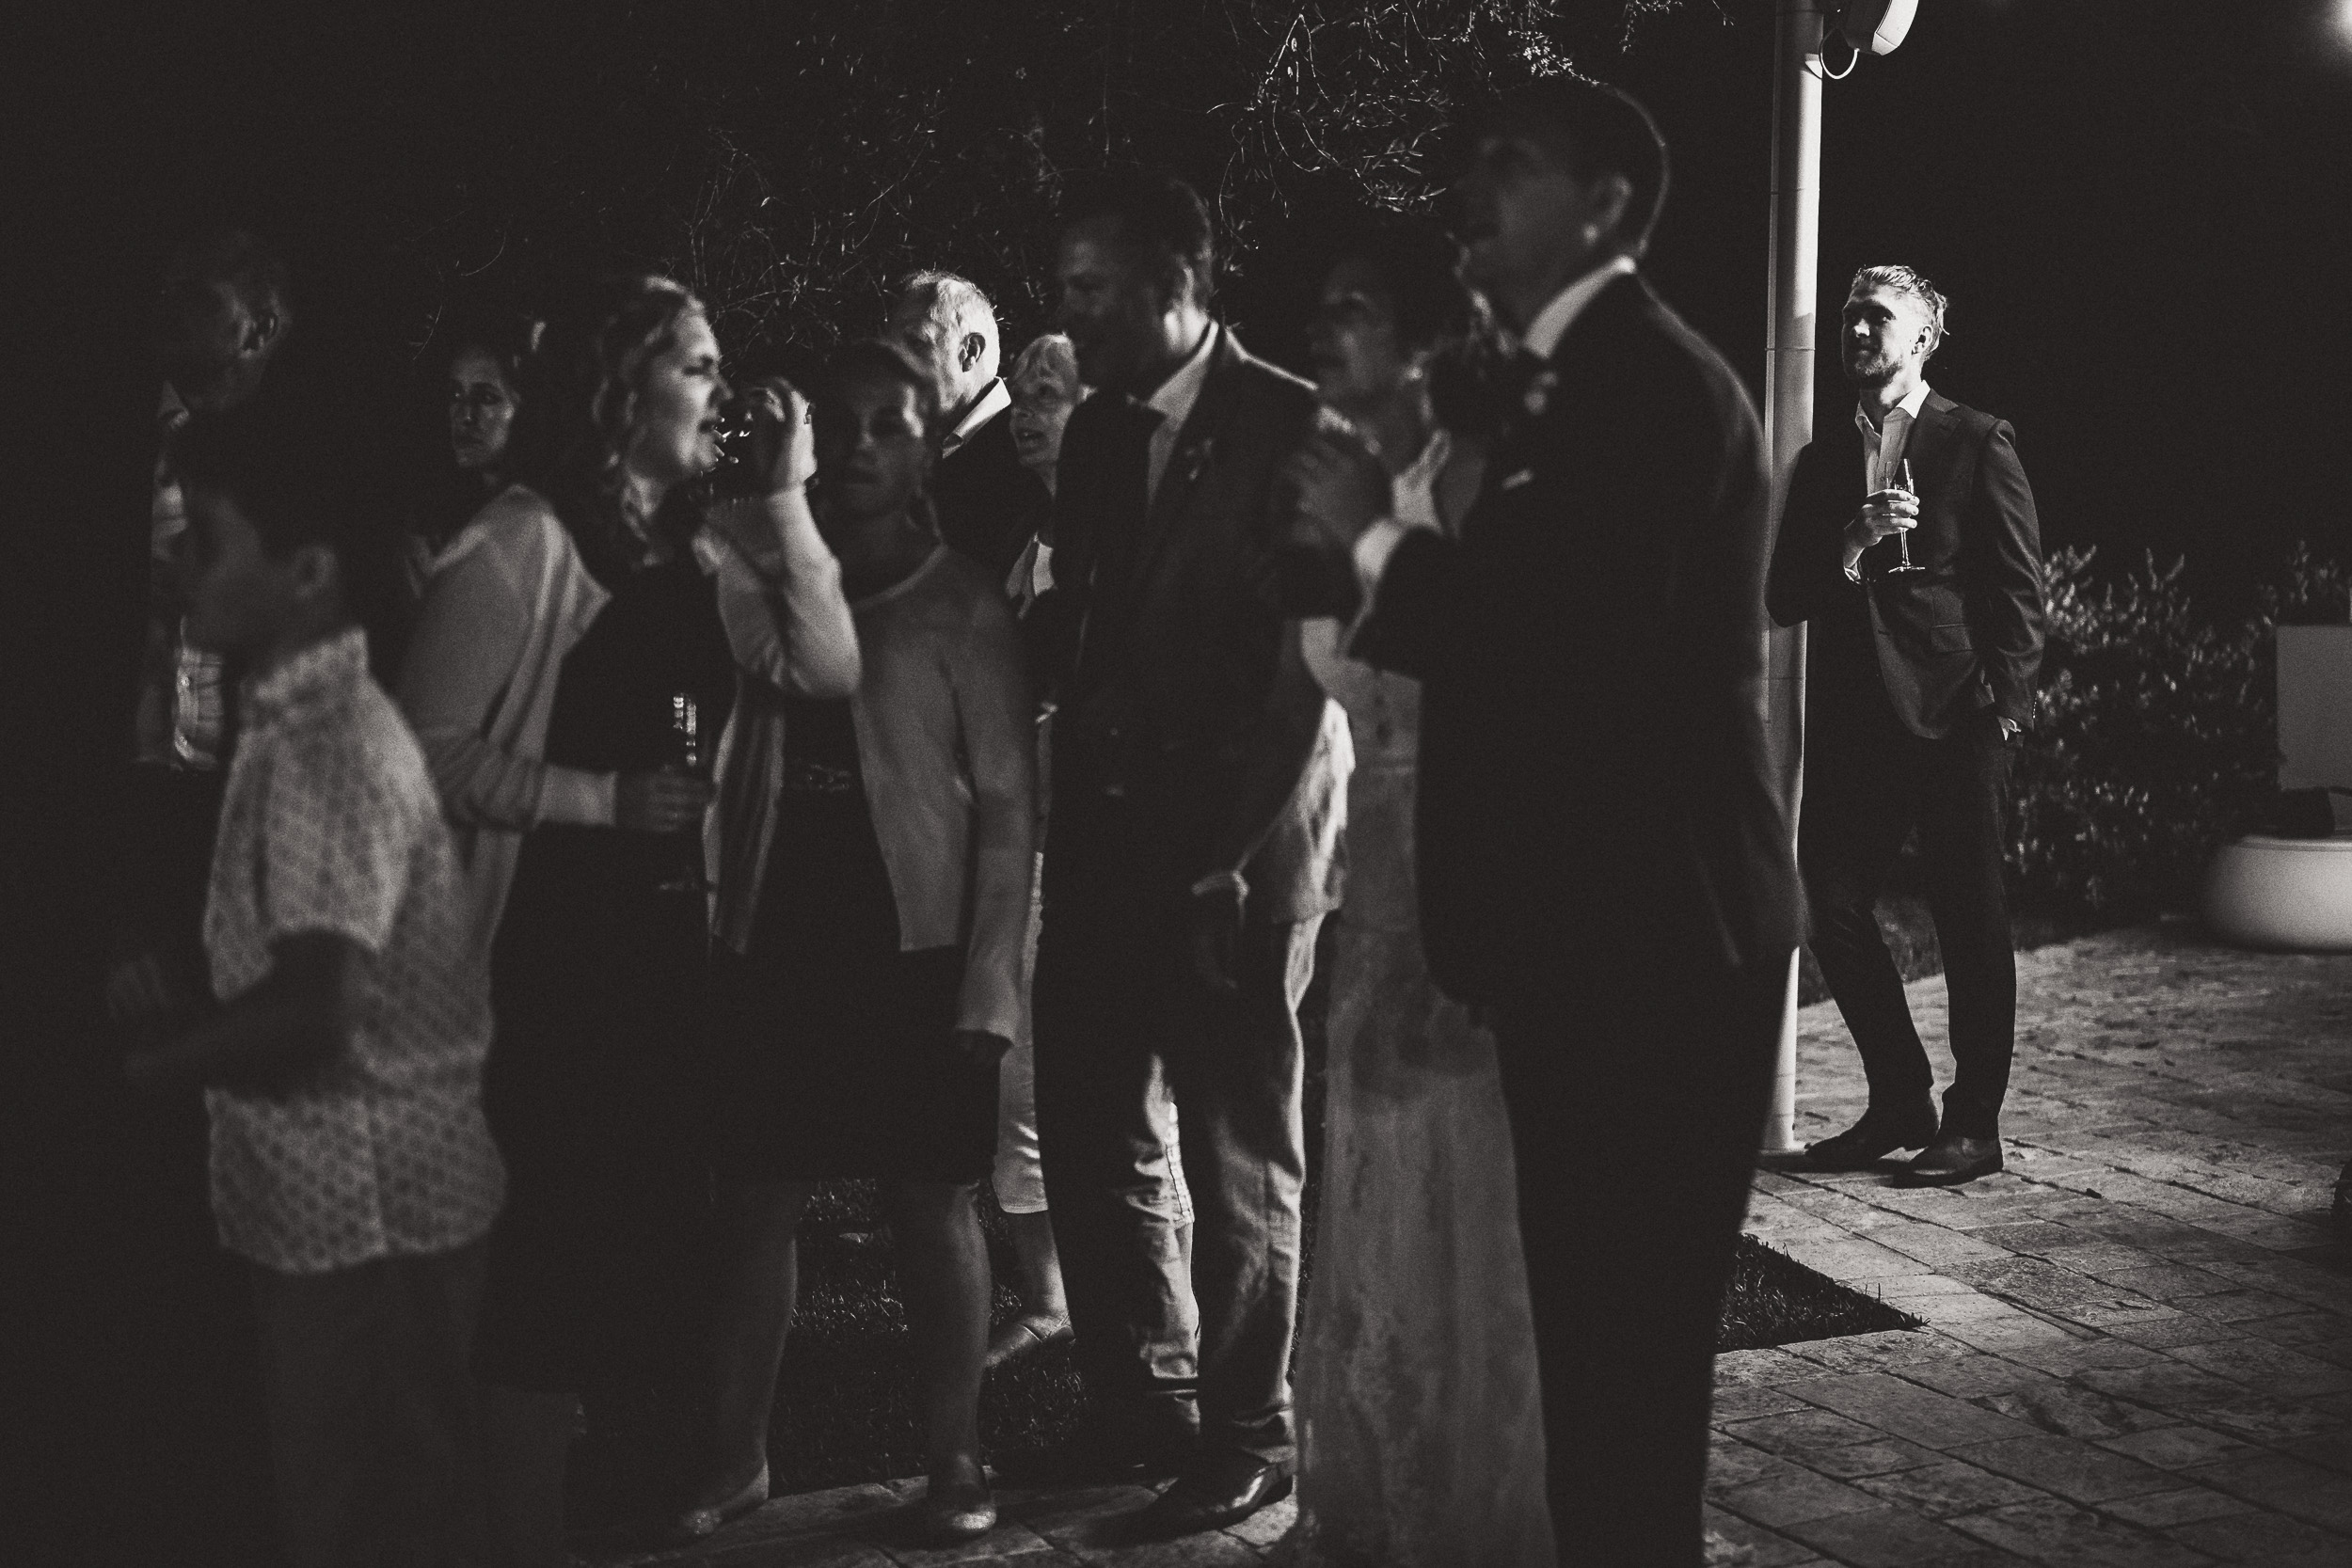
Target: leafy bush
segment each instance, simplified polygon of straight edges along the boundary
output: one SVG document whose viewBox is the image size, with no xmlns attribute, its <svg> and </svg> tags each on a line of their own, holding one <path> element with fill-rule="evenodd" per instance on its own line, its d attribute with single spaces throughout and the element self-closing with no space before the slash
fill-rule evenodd
<svg viewBox="0 0 2352 1568">
<path fill-rule="evenodd" d="M 2127 573 L 2099 574 L 2092 550 L 2061 549 L 2049 558 L 2047 645 L 2042 672 L 2042 722 L 2018 757 L 2010 853 L 2026 906 L 2058 913 L 2115 917 L 2190 905 L 2214 849 L 2265 820 L 2274 797 L 2276 761 L 2275 626 L 2345 619 L 2347 573 L 2299 547 L 2256 587 L 2251 608 L 2241 615 L 2214 615 L 2193 598 L 2181 561 L 2160 567 L 2152 556 Z"/>
</svg>

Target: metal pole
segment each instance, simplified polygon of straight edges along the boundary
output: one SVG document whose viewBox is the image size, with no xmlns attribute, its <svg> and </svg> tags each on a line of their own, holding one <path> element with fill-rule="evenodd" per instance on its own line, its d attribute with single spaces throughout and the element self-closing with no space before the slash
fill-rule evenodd
<svg viewBox="0 0 2352 1568">
<path fill-rule="evenodd" d="M 1796 457 L 1812 436 L 1817 315 L 1823 14 L 1829 0 L 1777 0 L 1772 149 L 1772 183 L 1765 436 L 1772 466 L 1774 515 L 1778 513 Z M 1767 743 L 1775 780 L 1788 801 L 1792 828 L 1801 800 L 1804 711 L 1804 627 L 1767 628 Z M 1766 1153 L 1794 1151 L 1796 960 L 1792 954 L 1788 975 L 1774 1086 L 1761 1143 Z"/>
</svg>

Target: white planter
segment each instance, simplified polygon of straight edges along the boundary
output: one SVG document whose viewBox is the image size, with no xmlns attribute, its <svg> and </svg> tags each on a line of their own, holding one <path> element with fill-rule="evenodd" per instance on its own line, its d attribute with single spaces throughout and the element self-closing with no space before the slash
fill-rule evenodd
<svg viewBox="0 0 2352 1568">
<path fill-rule="evenodd" d="M 2217 938 L 2242 946 L 2290 951 L 2352 951 L 2352 833 L 2327 838 L 2283 838 L 2254 834 L 2224 847 L 2217 855 L 2207 879 L 2202 911 L 2205 925 Z"/>
</svg>

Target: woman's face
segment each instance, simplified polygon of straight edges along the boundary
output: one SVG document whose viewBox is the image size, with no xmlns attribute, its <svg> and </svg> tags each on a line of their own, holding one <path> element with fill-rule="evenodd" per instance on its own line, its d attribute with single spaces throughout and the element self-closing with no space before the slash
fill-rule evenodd
<svg viewBox="0 0 2352 1568">
<path fill-rule="evenodd" d="M 1019 459 L 1027 468 L 1049 474 L 1057 467 L 1063 434 L 1073 412 L 1084 395 L 1071 365 L 1054 356 L 1041 354 L 1028 362 L 1008 385 L 1012 401 L 1009 423 Z"/>
<path fill-rule="evenodd" d="M 923 491 L 931 461 L 931 447 L 925 431 L 920 400 L 915 389 L 894 378 L 871 371 L 854 372 L 816 410 L 817 482 L 824 505 L 820 513 L 832 520 L 850 522 L 895 515 L 907 509 Z"/>
<path fill-rule="evenodd" d="M 1399 339 L 1391 297 L 1370 266 L 1359 259 L 1348 258 L 1339 262 L 1326 278 L 1319 309 L 1309 328 L 1310 359 L 1323 402 L 1343 413 L 1361 413 L 1383 405 L 1406 377 L 1425 369 L 1426 354 L 1410 352 Z"/>
<path fill-rule="evenodd" d="M 728 389 L 720 372 L 719 343 L 699 309 L 683 314 L 675 324 L 672 342 L 647 361 L 638 393 L 628 460 L 629 468 L 644 478 L 666 484 L 681 483 L 709 471 L 718 462 L 717 426 Z"/>
<path fill-rule="evenodd" d="M 495 468 L 506 449 L 516 406 L 515 391 L 495 356 L 480 348 L 468 346 L 454 356 L 450 365 L 447 402 L 451 443 L 456 467 L 465 473 L 487 473 Z"/>
</svg>

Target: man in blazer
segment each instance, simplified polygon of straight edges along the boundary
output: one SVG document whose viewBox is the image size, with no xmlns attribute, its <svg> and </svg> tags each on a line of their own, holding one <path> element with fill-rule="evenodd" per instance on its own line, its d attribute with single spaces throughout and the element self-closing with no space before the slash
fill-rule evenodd
<svg viewBox="0 0 2352 1568">
<path fill-rule="evenodd" d="M 923 270 L 901 281 L 883 335 L 906 345 L 933 372 L 946 428 L 931 486 L 943 540 L 1002 581 L 1043 521 L 1051 499 L 1042 482 L 1019 459 L 1010 429 L 1010 394 L 1000 374 L 1000 341 L 992 304 L 976 284 L 953 273 Z"/>
<path fill-rule="evenodd" d="M 1763 754 L 1762 589 L 1769 487 L 1760 428 L 1749 398 L 1724 359 L 1653 293 L 1636 269 L 1665 192 L 1666 149 L 1646 112 L 1623 93 L 1560 76 L 1513 91 L 1480 119 L 1458 185 L 1472 277 L 1521 344 L 1519 385 L 1458 543 L 1386 519 L 1388 485 L 1376 463 L 1328 437 L 1300 459 L 1317 511 L 1303 520 L 1301 542 L 1350 550 L 1370 601 L 1352 651 L 1423 681 L 1417 842 L 1424 943 L 1439 986 L 1492 1018 L 1514 1132 L 1522 1227 L 1541 1370 L 1551 1511 L 1564 1564 L 1698 1564 L 1712 1357 L 1720 1303 L 1762 1122 L 1799 909 L 1787 820 Z M 1328 466 L 1359 476 L 1354 486 L 1318 482 Z"/>
<path fill-rule="evenodd" d="M 2007 423 L 1932 392 L 1922 372 L 1942 337 L 1946 299 L 1910 267 L 1880 266 L 1857 272 L 1842 314 L 1841 356 L 1860 397 L 1855 416 L 1804 449 L 1793 473 L 1771 574 L 1768 606 L 1778 623 L 1809 622 L 1805 778 L 1799 854 L 1810 905 L 1814 953 L 1865 1063 L 1869 1108 L 1853 1128 L 1810 1147 L 1811 1163 L 1824 1169 L 1867 1168 L 1898 1148 L 1924 1148 L 1899 1178 L 1910 1184 L 1958 1184 L 2003 1168 L 1997 1124 L 2014 1045 L 2015 973 L 2004 882 L 2008 773 L 2013 738 L 2033 721 L 2045 609 L 2036 509 Z M 1874 904 L 1915 825 L 1946 972 L 1956 1070 L 1938 1125 L 1930 1065 L 1875 919 Z"/>
<path fill-rule="evenodd" d="M 1288 1379 L 1300 1251 L 1303 1051 L 1296 1018 L 1322 918 L 1337 903 L 1337 841 L 1351 755 L 1344 718 L 1312 682 L 1271 587 L 1279 521 L 1276 472 L 1311 427 L 1316 403 L 1308 385 L 1253 357 L 1208 312 L 1214 260 L 1205 206 L 1179 181 L 1138 175 L 1080 192 L 1068 207 L 1057 259 L 1059 320 L 1096 394 L 1071 418 L 1058 466 L 1052 588 L 1034 610 L 1057 705 L 1034 1004 L 1039 1141 L 1092 1418 L 1077 1446 L 1046 1458 L 1063 1475 L 1179 1471 L 1142 1522 L 1148 1533 L 1174 1534 L 1232 1523 L 1289 1492 L 1295 1453 Z M 1194 1223 L 1184 1226 L 1178 1180 L 1189 1188 Z"/>
</svg>

